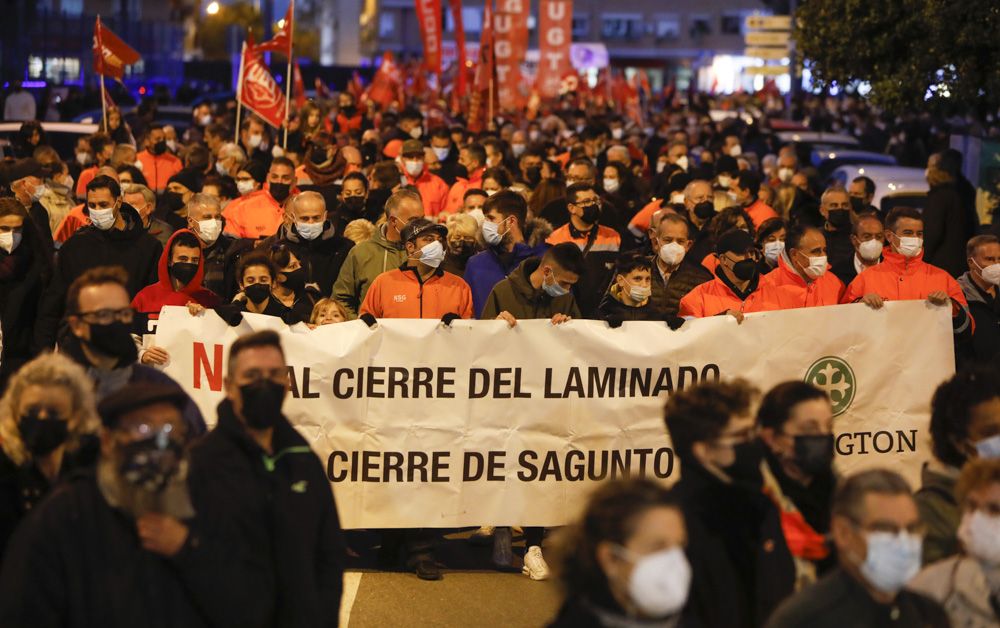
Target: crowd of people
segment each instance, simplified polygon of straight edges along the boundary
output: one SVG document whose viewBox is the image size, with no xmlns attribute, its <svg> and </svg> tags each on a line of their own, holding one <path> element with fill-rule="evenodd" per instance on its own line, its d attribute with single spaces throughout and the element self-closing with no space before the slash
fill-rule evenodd
<svg viewBox="0 0 1000 628">
<path fill-rule="evenodd" d="M 345 91 L 330 102 L 308 102 L 295 116 L 286 141 L 252 114 L 235 123 L 230 109 L 198 104 L 186 130 L 157 123 L 153 106 L 131 125 L 112 110 L 107 131 L 79 140 L 73 155 L 59 155 L 36 122 L 26 122 L 13 148 L 19 158 L 0 163 L 0 389 L 0 519 L 0 626 L 86 625 L 335 625 L 347 549 L 321 464 L 281 412 L 288 376 L 277 335 L 243 336 L 230 350 L 223 403 L 212 431 L 192 400 L 160 369 L 171 357 L 148 336 L 163 306 L 185 306 L 193 317 L 213 311 L 234 327 L 250 312 L 313 326 L 395 318 L 504 320 L 545 319 L 558 326 L 574 319 L 663 322 L 667 334 L 693 319 L 838 304 L 922 300 L 950 311 L 960 373 L 936 393 L 933 406 L 934 455 L 917 493 L 890 470 L 834 477 L 831 405 L 824 392 L 802 383 L 783 383 L 762 397 L 744 381 L 707 384 L 675 394 L 667 401 L 666 425 L 684 473 L 673 491 L 635 480 L 597 490 L 582 521 L 552 536 L 558 560 L 551 569 L 542 549 L 547 530 L 525 528 L 524 574 L 536 581 L 560 572 L 568 598 L 555 624 L 623 626 L 643 620 L 697 626 L 907 625 L 996 625 L 1000 584 L 1000 445 L 1000 380 L 991 370 L 1000 352 L 1000 239 L 975 211 L 976 192 L 962 174 L 962 157 L 915 117 L 890 124 L 861 100 L 812 101 L 804 112 L 813 128 L 852 133 L 867 147 L 921 161 L 930 187 L 926 208 L 874 207 L 875 183 L 866 177 L 827 186 L 799 145 L 780 145 L 765 113 L 712 118 L 704 101 L 648 113 L 644 124 L 608 109 L 577 108 L 568 97 L 533 119 L 495 120 L 479 133 L 427 106 L 382 109 Z M 381 531 L 380 565 L 440 580 L 433 530 Z M 492 545 L 495 564 L 510 567 L 512 530 L 483 526 L 472 537 Z M 149 582 L 148 594 L 123 601 L 113 593 L 131 581 Z"/>
</svg>

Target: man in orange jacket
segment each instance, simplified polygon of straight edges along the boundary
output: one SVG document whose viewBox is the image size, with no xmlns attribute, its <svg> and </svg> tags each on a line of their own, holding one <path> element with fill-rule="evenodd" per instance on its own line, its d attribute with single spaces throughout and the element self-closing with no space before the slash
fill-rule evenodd
<svg viewBox="0 0 1000 628">
<path fill-rule="evenodd" d="M 724 314 L 729 314 L 735 317 L 738 322 L 742 322 L 744 301 L 757 289 L 758 281 L 757 266 L 760 256 L 749 233 L 734 229 L 722 234 L 716 244 L 715 250 L 720 262 L 715 271 L 715 279 L 697 286 L 681 299 L 678 315 L 683 318 L 698 318 Z"/>
<path fill-rule="evenodd" d="M 283 221 L 285 204 L 292 193 L 295 180 L 295 167 L 293 162 L 284 157 L 278 157 L 273 159 L 266 177 L 267 185 L 265 189 L 253 191 L 229 203 L 223 212 L 226 222 L 225 232 L 235 237 L 241 238 L 258 239 L 274 235 Z"/>
<path fill-rule="evenodd" d="M 447 237 L 447 227 L 425 218 L 411 220 L 401 231 L 401 239 L 404 243 L 407 259 L 403 266 L 383 273 L 376 278 L 369 289 L 359 311 L 360 315 L 370 314 L 378 318 L 421 318 L 426 319 L 441 318 L 451 314 L 466 319 L 472 318 L 473 309 L 471 289 L 460 277 L 439 269 L 445 255 L 444 242 Z"/>
<path fill-rule="evenodd" d="M 737 205 L 741 205 L 753 223 L 756 230 L 767 220 L 778 216 L 775 210 L 762 201 L 758 195 L 761 184 L 761 180 L 758 175 L 750 171 L 745 171 L 740 173 L 738 177 L 732 179 L 730 190 L 732 192 L 731 196 Z"/>
<path fill-rule="evenodd" d="M 445 209 L 449 191 L 447 184 L 439 177 L 433 174 L 427 169 L 425 161 L 425 153 L 423 145 L 419 140 L 411 139 L 404 142 L 401 151 L 401 156 L 403 175 L 408 185 L 415 186 L 420 193 L 426 216 L 435 217 Z"/>
<path fill-rule="evenodd" d="M 457 213 L 462 211 L 466 191 L 470 189 L 481 189 L 486 158 L 485 148 L 480 144 L 474 143 L 467 146 L 462 147 L 459 154 L 458 163 L 466 168 L 468 174 L 467 178 L 459 177 L 451 187 L 444 211 L 448 213 Z"/>
<path fill-rule="evenodd" d="M 162 124 L 154 123 L 149 128 L 145 137 L 145 149 L 137 155 L 137 159 L 142 165 L 142 170 L 150 188 L 161 194 L 166 188 L 169 179 L 182 170 L 183 166 L 182 161 L 167 150 L 166 137 Z"/>
<path fill-rule="evenodd" d="M 969 312 L 967 301 L 957 281 L 947 272 L 923 261 L 923 220 L 919 211 L 906 207 L 896 207 L 887 216 L 885 235 L 888 246 L 883 251 L 883 261 L 877 265 L 867 268 L 852 281 L 843 298 L 843 303 L 863 302 L 873 309 L 880 309 L 886 300 L 926 300 L 932 304 L 942 306 L 950 304 L 953 318 L 953 330 L 956 336 L 971 338 L 974 323 Z"/>
<path fill-rule="evenodd" d="M 822 231 L 811 226 L 795 225 L 786 232 L 786 249 L 778 259 L 778 266 L 760 280 L 758 289 L 746 301 L 744 308 L 745 313 L 833 305 L 837 305 L 845 289 L 843 283 L 834 275 L 828 272 L 829 266 L 826 253 L 826 240 Z"/>
</svg>

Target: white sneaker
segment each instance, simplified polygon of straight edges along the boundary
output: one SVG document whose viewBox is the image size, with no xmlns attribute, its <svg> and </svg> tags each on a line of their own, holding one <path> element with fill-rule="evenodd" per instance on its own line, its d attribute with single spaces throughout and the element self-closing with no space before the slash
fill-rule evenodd
<svg viewBox="0 0 1000 628">
<path fill-rule="evenodd" d="M 530 579 L 538 581 L 549 579 L 549 568 L 543 557 L 540 546 L 530 546 L 524 557 L 522 572 L 530 577 Z"/>
</svg>

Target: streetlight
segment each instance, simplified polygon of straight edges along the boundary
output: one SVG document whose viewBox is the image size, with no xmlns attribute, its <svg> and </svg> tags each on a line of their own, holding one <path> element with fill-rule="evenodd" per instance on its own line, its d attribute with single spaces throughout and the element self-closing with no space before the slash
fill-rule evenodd
<svg viewBox="0 0 1000 628">
<path fill-rule="evenodd" d="M 206 8 L 206 13 L 209 15 L 215 15 L 220 11 L 220 6 L 218 1 L 214 0 L 208 4 Z"/>
</svg>

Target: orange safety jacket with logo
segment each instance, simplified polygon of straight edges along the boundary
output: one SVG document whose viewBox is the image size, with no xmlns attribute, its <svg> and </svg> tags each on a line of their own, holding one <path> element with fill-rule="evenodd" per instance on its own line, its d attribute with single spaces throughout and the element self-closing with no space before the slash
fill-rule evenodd
<svg viewBox="0 0 1000 628">
<path fill-rule="evenodd" d="M 841 303 L 851 303 L 859 301 L 866 295 L 875 293 L 887 301 L 912 300 L 925 300 L 932 292 L 941 291 L 946 293 L 952 301 L 953 329 L 955 334 L 971 334 L 974 329 L 974 322 L 970 314 L 966 298 L 958 282 L 947 272 L 923 261 L 923 252 L 912 258 L 907 258 L 893 251 L 890 245 L 883 249 L 882 262 L 866 269 L 853 280 L 845 292 Z"/>
<path fill-rule="evenodd" d="M 748 313 L 833 305 L 839 304 L 845 288 L 842 282 L 829 271 L 814 281 L 807 283 L 800 274 L 793 269 L 783 255 L 779 258 L 777 267 L 760 279 L 758 289 L 745 301 L 744 312 Z"/>
<path fill-rule="evenodd" d="M 456 314 L 465 320 L 473 317 L 472 294 L 468 284 L 458 276 L 438 269 L 426 280 L 421 280 L 416 268 L 404 266 L 381 274 L 373 281 L 359 310 L 359 314 L 369 313 L 378 318 L 406 318 L 439 319 L 450 313 Z"/>
</svg>

